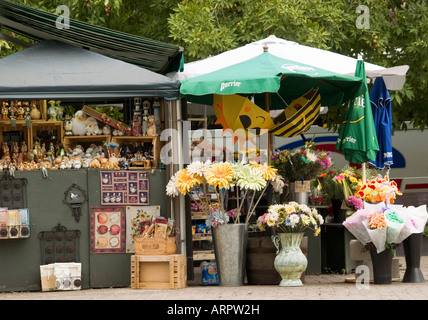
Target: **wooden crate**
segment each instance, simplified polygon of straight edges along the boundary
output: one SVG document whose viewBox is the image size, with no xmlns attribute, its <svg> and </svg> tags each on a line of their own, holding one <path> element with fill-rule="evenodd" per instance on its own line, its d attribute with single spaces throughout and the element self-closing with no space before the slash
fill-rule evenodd
<svg viewBox="0 0 428 320">
<path fill-rule="evenodd" d="M 125 143 L 151 143 L 153 146 L 153 155 L 152 168 L 157 168 L 159 164 L 160 156 L 160 137 L 158 136 L 112 136 L 112 140 L 111 141 L 116 143 L 119 144 L 119 147 L 113 149 L 116 154 L 119 154 L 119 150 L 121 145 Z"/>
<path fill-rule="evenodd" d="M 103 115 L 102 113 L 95 110 L 85 105 L 82 109 L 82 110 L 85 114 L 98 120 L 102 122 L 102 123 L 106 123 L 110 125 L 111 127 L 116 128 L 125 133 L 128 129 L 129 132 L 130 128 L 130 127 L 116 119 Z M 105 117 L 109 119 L 109 121 L 106 121 Z"/>
<path fill-rule="evenodd" d="M 92 144 L 98 145 L 102 145 L 104 142 L 109 143 L 110 143 L 111 137 L 110 135 L 93 135 L 89 136 L 64 136 L 63 139 L 63 145 L 67 153 L 69 149 L 73 149 L 77 145 L 81 145 L 85 150 Z"/>
<path fill-rule="evenodd" d="M 176 253 L 177 245 L 176 237 L 158 238 L 144 238 L 140 237 L 135 239 L 135 255 L 167 255 Z"/>
<path fill-rule="evenodd" d="M 174 255 L 135 255 L 131 256 L 131 288 L 136 289 L 178 289 L 186 287 L 187 278 L 186 259 L 184 254 L 178 254 Z"/>
</svg>

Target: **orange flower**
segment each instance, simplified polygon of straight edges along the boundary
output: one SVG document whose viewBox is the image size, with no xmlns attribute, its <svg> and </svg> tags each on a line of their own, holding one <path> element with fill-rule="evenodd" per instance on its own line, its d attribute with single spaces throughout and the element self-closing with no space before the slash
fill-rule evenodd
<svg viewBox="0 0 428 320">
<path fill-rule="evenodd" d="M 262 175 L 265 180 L 273 180 L 277 174 L 277 169 L 270 166 L 265 163 L 264 165 L 260 164 L 253 161 L 250 161 L 250 165 L 253 169 L 257 171 Z"/>
<path fill-rule="evenodd" d="M 385 217 L 383 213 L 374 213 L 370 216 L 369 223 L 369 224 L 372 229 L 382 229 L 382 228 L 387 226 L 385 219 Z"/>
<path fill-rule="evenodd" d="M 234 175 L 234 173 L 230 164 L 228 163 L 216 163 L 211 165 L 211 167 L 206 170 L 205 177 L 208 183 L 216 187 L 223 188 L 228 188 L 229 186 L 229 182 L 233 180 L 232 179 Z"/>
<path fill-rule="evenodd" d="M 179 188 L 181 193 L 185 194 L 190 191 L 190 190 L 195 184 L 199 184 L 202 183 L 202 179 L 200 176 L 196 175 L 189 174 L 188 170 L 187 169 L 183 169 L 177 173 L 177 176 L 176 187 Z"/>
</svg>

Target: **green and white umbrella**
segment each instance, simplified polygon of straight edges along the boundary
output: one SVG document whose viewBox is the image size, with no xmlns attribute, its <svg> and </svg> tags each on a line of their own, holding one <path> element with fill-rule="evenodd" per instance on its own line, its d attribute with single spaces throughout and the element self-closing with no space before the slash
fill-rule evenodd
<svg viewBox="0 0 428 320">
<path fill-rule="evenodd" d="M 362 164 L 368 161 L 374 161 L 379 148 L 370 101 L 368 87 L 366 81 L 364 81 L 364 85 L 365 89 L 363 93 L 352 101 L 346 113 L 344 121 L 340 128 L 339 135 L 336 145 L 336 149 L 344 154 L 346 160 L 358 164 Z M 358 60 L 356 68 L 355 76 L 365 80 L 366 78 L 363 60 Z"/>
<path fill-rule="evenodd" d="M 339 105 L 362 94 L 365 89 L 363 80 L 359 77 L 338 74 L 323 69 L 281 58 L 271 54 L 266 51 L 255 57 L 215 71 L 188 79 L 182 81 L 180 89 L 180 95 L 191 102 L 213 105 L 213 94 L 223 95 L 238 94 L 245 96 L 254 96 L 254 102 L 259 106 L 268 109 L 283 109 L 294 99 L 303 95 L 313 88 L 318 89 L 321 96 L 321 104 L 324 106 Z M 269 105 L 265 101 L 265 93 L 271 93 Z"/>
</svg>

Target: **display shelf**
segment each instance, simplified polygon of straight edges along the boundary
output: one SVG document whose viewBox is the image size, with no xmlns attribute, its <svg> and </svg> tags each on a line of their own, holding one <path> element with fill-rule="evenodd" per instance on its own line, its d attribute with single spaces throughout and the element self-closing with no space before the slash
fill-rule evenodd
<svg viewBox="0 0 428 320">
<path fill-rule="evenodd" d="M 23 132 L 23 139 L 26 141 L 27 145 L 32 145 L 32 134 L 31 127 L 27 127 L 26 124 L 25 120 L 17 120 L 15 126 L 12 126 L 11 121 L 9 120 L 1 120 L 0 123 L 0 146 L 5 140 L 4 141 L 4 136 L 6 132 Z"/>
<path fill-rule="evenodd" d="M 215 260 L 215 257 L 214 250 L 197 250 L 193 251 L 193 260 L 196 261 L 211 260 Z"/>
<path fill-rule="evenodd" d="M 160 141 L 159 136 L 112 136 L 111 141 L 118 144 L 120 146 L 119 147 L 114 148 L 114 152 L 118 155 L 121 144 L 122 145 L 125 143 L 137 143 L 135 142 L 144 143 L 151 143 L 153 146 L 153 160 L 152 167 L 156 168 L 159 164 L 160 150 L 159 145 Z M 141 168 L 139 167 L 134 167 L 137 168 Z M 133 167 L 131 166 L 131 168 L 135 168 Z"/>
<path fill-rule="evenodd" d="M 193 249 L 193 261 L 215 260 L 213 248 L 213 237 L 211 233 L 200 233 L 196 232 L 192 233 Z M 207 218 L 207 213 L 200 211 L 195 211 L 191 210 L 191 217 L 192 221 L 200 221 L 200 223 L 204 223 Z M 207 195 L 210 201 L 215 202 L 219 202 L 214 190 L 210 191 Z M 193 195 L 193 199 L 200 200 L 197 195 Z"/>
<path fill-rule="evenodd" d="M 108 143 L 112 140 L 110 135 L 92 135 L 90 136 L 64 136 L 63 139 L 63 145 L 66 151 L 70 150 L 68 149 L 72 149 L 77 145 L 82 145 L 82 147 L 87 148 L 91 144 L 96 144 L 98 145 L 103 143 L 104 142 Z"/>
<path fill-rule="evenodd" d="M 197 233 L 193 233 L 192 236 L 192 240 L 195 241 L 212 241 L 212 234 Z"/>
<path fill-rule="evenodd" d="M 205 219 L 207 218 L 207 214 L 202 212 L 192 212 L 191 214 L 192 220 L 200 220 Z"/>
<path fill-rule="evenodd" d="M 56 131 L 56 137 L 58 141 L 63 142 L 62 139 L 64 135 L 64 128 L 63 121 L 56 121 L 36 120 L 31 120 L 31 141 L 29 141 L 31 147 L 35 143 L 35 139 L 38 135 L 38 131 Z"/>
</svg>

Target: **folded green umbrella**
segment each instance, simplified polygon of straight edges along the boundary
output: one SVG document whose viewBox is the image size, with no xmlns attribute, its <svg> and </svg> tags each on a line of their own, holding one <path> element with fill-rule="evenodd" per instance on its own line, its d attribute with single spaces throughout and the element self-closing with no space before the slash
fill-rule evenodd
<svg viewBox="0 0 428 320">
<path fill-rule="evenodd" d="M 346 160 L 357 164 L 361 164 L 370 161 L 374 161 L 379 148 L 373 117 L 370 101 L 368 87 L 366 82 L 364 80 L 365 92 L 353 100 L 346 112 L 345 118 L 340 128 L 339 135 L 336 145 L 336 149 L 344 154 Z M 364 62 L 358 59 L 355 76 L 365 80 L 366 78 L 364 66 Z"/>
</svg>

